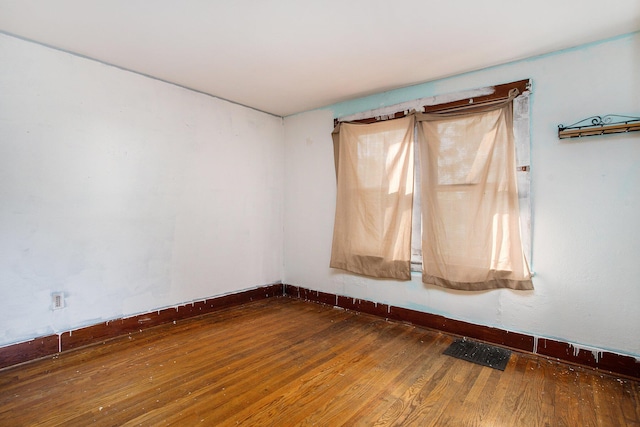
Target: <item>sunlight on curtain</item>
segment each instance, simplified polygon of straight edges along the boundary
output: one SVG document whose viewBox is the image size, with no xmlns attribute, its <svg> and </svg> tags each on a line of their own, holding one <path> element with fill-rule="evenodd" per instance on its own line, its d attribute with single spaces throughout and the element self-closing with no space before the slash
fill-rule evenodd
<svg viewBox="0 0 640 427">
<path fill-rule="evenodd" d="M 460 290 L 479 290 L 500 288 L 533 289 L 529 268 L 524 256 L 521 240 L 513 133 L 512 102 L 502 106 L 493 107 L 483 112 L 452 114 L 418 114 L 418 142 L 420 147 L 422 215 L 423 282 Z"/>
<path fill-rule="evenodd" d="M 414 116 L 370 124 L 354 124 L 340 123 L 333 132 L 337 179 L 337 198 L 331 260 L 330 267 L 379 278 L 410 279 L 411 233 L 413 190 L 413 170 L 414 156 L 413 152 Z"/>
</svg>

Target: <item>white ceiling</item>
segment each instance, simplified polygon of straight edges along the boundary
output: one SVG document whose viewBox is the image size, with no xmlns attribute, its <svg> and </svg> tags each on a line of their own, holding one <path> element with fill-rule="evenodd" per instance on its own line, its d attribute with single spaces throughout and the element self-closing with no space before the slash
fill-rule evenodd
<svg viewBox="0 0 640 427">
<path fill-rule="evenodd" d="M 437 79 L 640 30 L 640 0 L 481 0 L 407 0 L 403 2 L 371 0 L 0 0 L 0 31 L 95 59 L 277 115 L 283 116 L 374 93 Z"/>
</svg>

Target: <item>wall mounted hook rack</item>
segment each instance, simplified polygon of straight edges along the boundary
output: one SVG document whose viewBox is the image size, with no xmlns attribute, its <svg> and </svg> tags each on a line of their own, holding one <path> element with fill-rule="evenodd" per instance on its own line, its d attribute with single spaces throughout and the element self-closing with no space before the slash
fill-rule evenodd
<svg viewBox="0 0 640 427">
<path fill-rule="evenodd" d="M 571 125 L 567 126 L 560 124 L 558 127 L 558 136 L 560 139 L 609 134 L 622 133 L 640 131 L 640 117 L 635 117 L 611 114 L 613 115 L 594 116 L 579 121 Z"/>
</svg>

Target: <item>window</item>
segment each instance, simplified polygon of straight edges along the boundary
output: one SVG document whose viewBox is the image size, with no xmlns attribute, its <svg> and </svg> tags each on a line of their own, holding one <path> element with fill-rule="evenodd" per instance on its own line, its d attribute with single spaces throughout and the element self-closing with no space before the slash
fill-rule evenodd
<svg viewBox="0 0 640 427">
<path fill-rule="evenodd" d="M 412 218 L 410 243 L 406 237 L 406 229 L 395 237 L 396 250 L 404 256 L 397 260 L 403 272 L 394 276 L 370 274 L 375 277 L 407 278 L 407 270 L 419 270 L 423 250 L 425 250 L 423 281 L 457 289 L 486 289 L 500 287 L 531 289 L 530 273 L 521 248 L 529 246 L 529 238 L 522 242 L 519 235 L 529 236 L 528 193 L 528 141 L 523 141 L 523 136 L 528 137 L 528 99 L 523 95 L 512 108 L 513 88 L 526 91 L 528 80 L 481 90 L 474 98 L 464 98 L 445 104 L 424 106 L 428 114 L 409 114 L 404 120 L 415 117 L 418 124 L 410 131 L 412 143 L 406 138 L 404 151 L 416 144 L 414 174 L 404 173 L 403 178 L 412 177 L 412 182 L 405 185 L 405 191 L 413 190 L 413 200 L 408 215 L 406 205 L 399 214 L 405 227 L 407 217 Z M 351 241 L 355 236 L 362 218 L 378 214 L 382 223 L 393 224 L 396 216 L 391 210 L 361 206 L 360 220 L 356 215 L 348 228 L 339 225 L 338 217 L 351 215 L 341 208 L 339 193 L 334 234 L 334 253 L 336 240 Z M 348 168 L 358 168 L 361 174 L 374 166 L 361 162 L 342 165 Z M 383 165 L 396 156 L 392 150 L 386 152 L 387 160 L 381 160 L 377 170 L 388 172 Z M 520 161 L 517 168 L 519 176 L 516 180 L 515 145 L 527 149 L 519 151 Z M 363 274 L 362 268 L 349 268 L 334 262 L 332 253 L 332 266 Z M 382 196 L 390 190 L 386 188 L 369 190 Z M 338 169 L 338 189 L 345 179 Z M 383 247 L 382 241 L 392 237 L 387 235 L 372 246 Z M 337 142 L 341 139 L 339 125 L 334 132 Z M 369 118 L 358 122 L 359 126 L 375 121 Z M 517 193 L 523 200 L 519 213 Z M 392 117 L 404 116 L 403 112 L 391 113 Z M 519 229 L 521 222 L 525 226 L 522 234 Z M 522 189 L 516 192 L 516 181 Z M 342 127 L 358 126 L 351 123 Z M 516 143 L 510 136 L 516 134 Z M 360 262 L 363 254 L 357 252 Z M 373 127 L 367 132 L 377 132 Z"/>
<path fill-rule="evenodd" d="M 338 184 L 331 262 L 330 266 L 370 276 L 406 280 L 410 278 L 410 254 L 414 153 L 413 148 L 414 116 L 370 124 L 343 124 L 334 138 Z"/>
</svg>

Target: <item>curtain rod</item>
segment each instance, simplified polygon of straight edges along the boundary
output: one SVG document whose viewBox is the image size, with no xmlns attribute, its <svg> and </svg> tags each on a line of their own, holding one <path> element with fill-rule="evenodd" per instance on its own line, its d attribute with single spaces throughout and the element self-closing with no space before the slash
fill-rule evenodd
<svg viewBox="0 0 640 427">
<path fill-rule="evenodd" d="M 428 114 L 444 114 L 451 113 L 459 111 L 468 110 L 479 109 L 493 105 L 497 105 L 516 97 L 520 93 L 517 93 L 513 96 L 509 96 L 497 98 L 490 100 L 479 102 L 474 103 L 472 98 L 469 100 L 469 104 L 457 106 L 449 108 L 443 109 L 439 109 L 436 111 L 432 111 Z"/>
<path fill-rule="evenodd" d="M 423 106 L 424 113 L 436 113 L 444 111 L 448 111 L 460 107 L 469 107 L 472 102 L 474 107 L 478 107 L 484 105 L 491 105 L 488 103 L 496 103 L 505 101 L 509 96 L 509 92 L 513 89 L 518 89 L 521 94 L 527 91 L 531 91 L 531 79 L 523 79 L 525 80 L 516 81 L 509 83 L 491 86 L 494 90 L 492 94 L 480 96 L 473 98 L 465 98 L 450 102 L 440 104 Z M 368 118 L 350 121 L 349 123 L 367 124 L 385 120 L 404 117 L 410 111 L 400 111 L 380 116 L 373 116 Z M 340 118 L 334 118 L 334 127 L 341 122 Z"/>
</svg>

